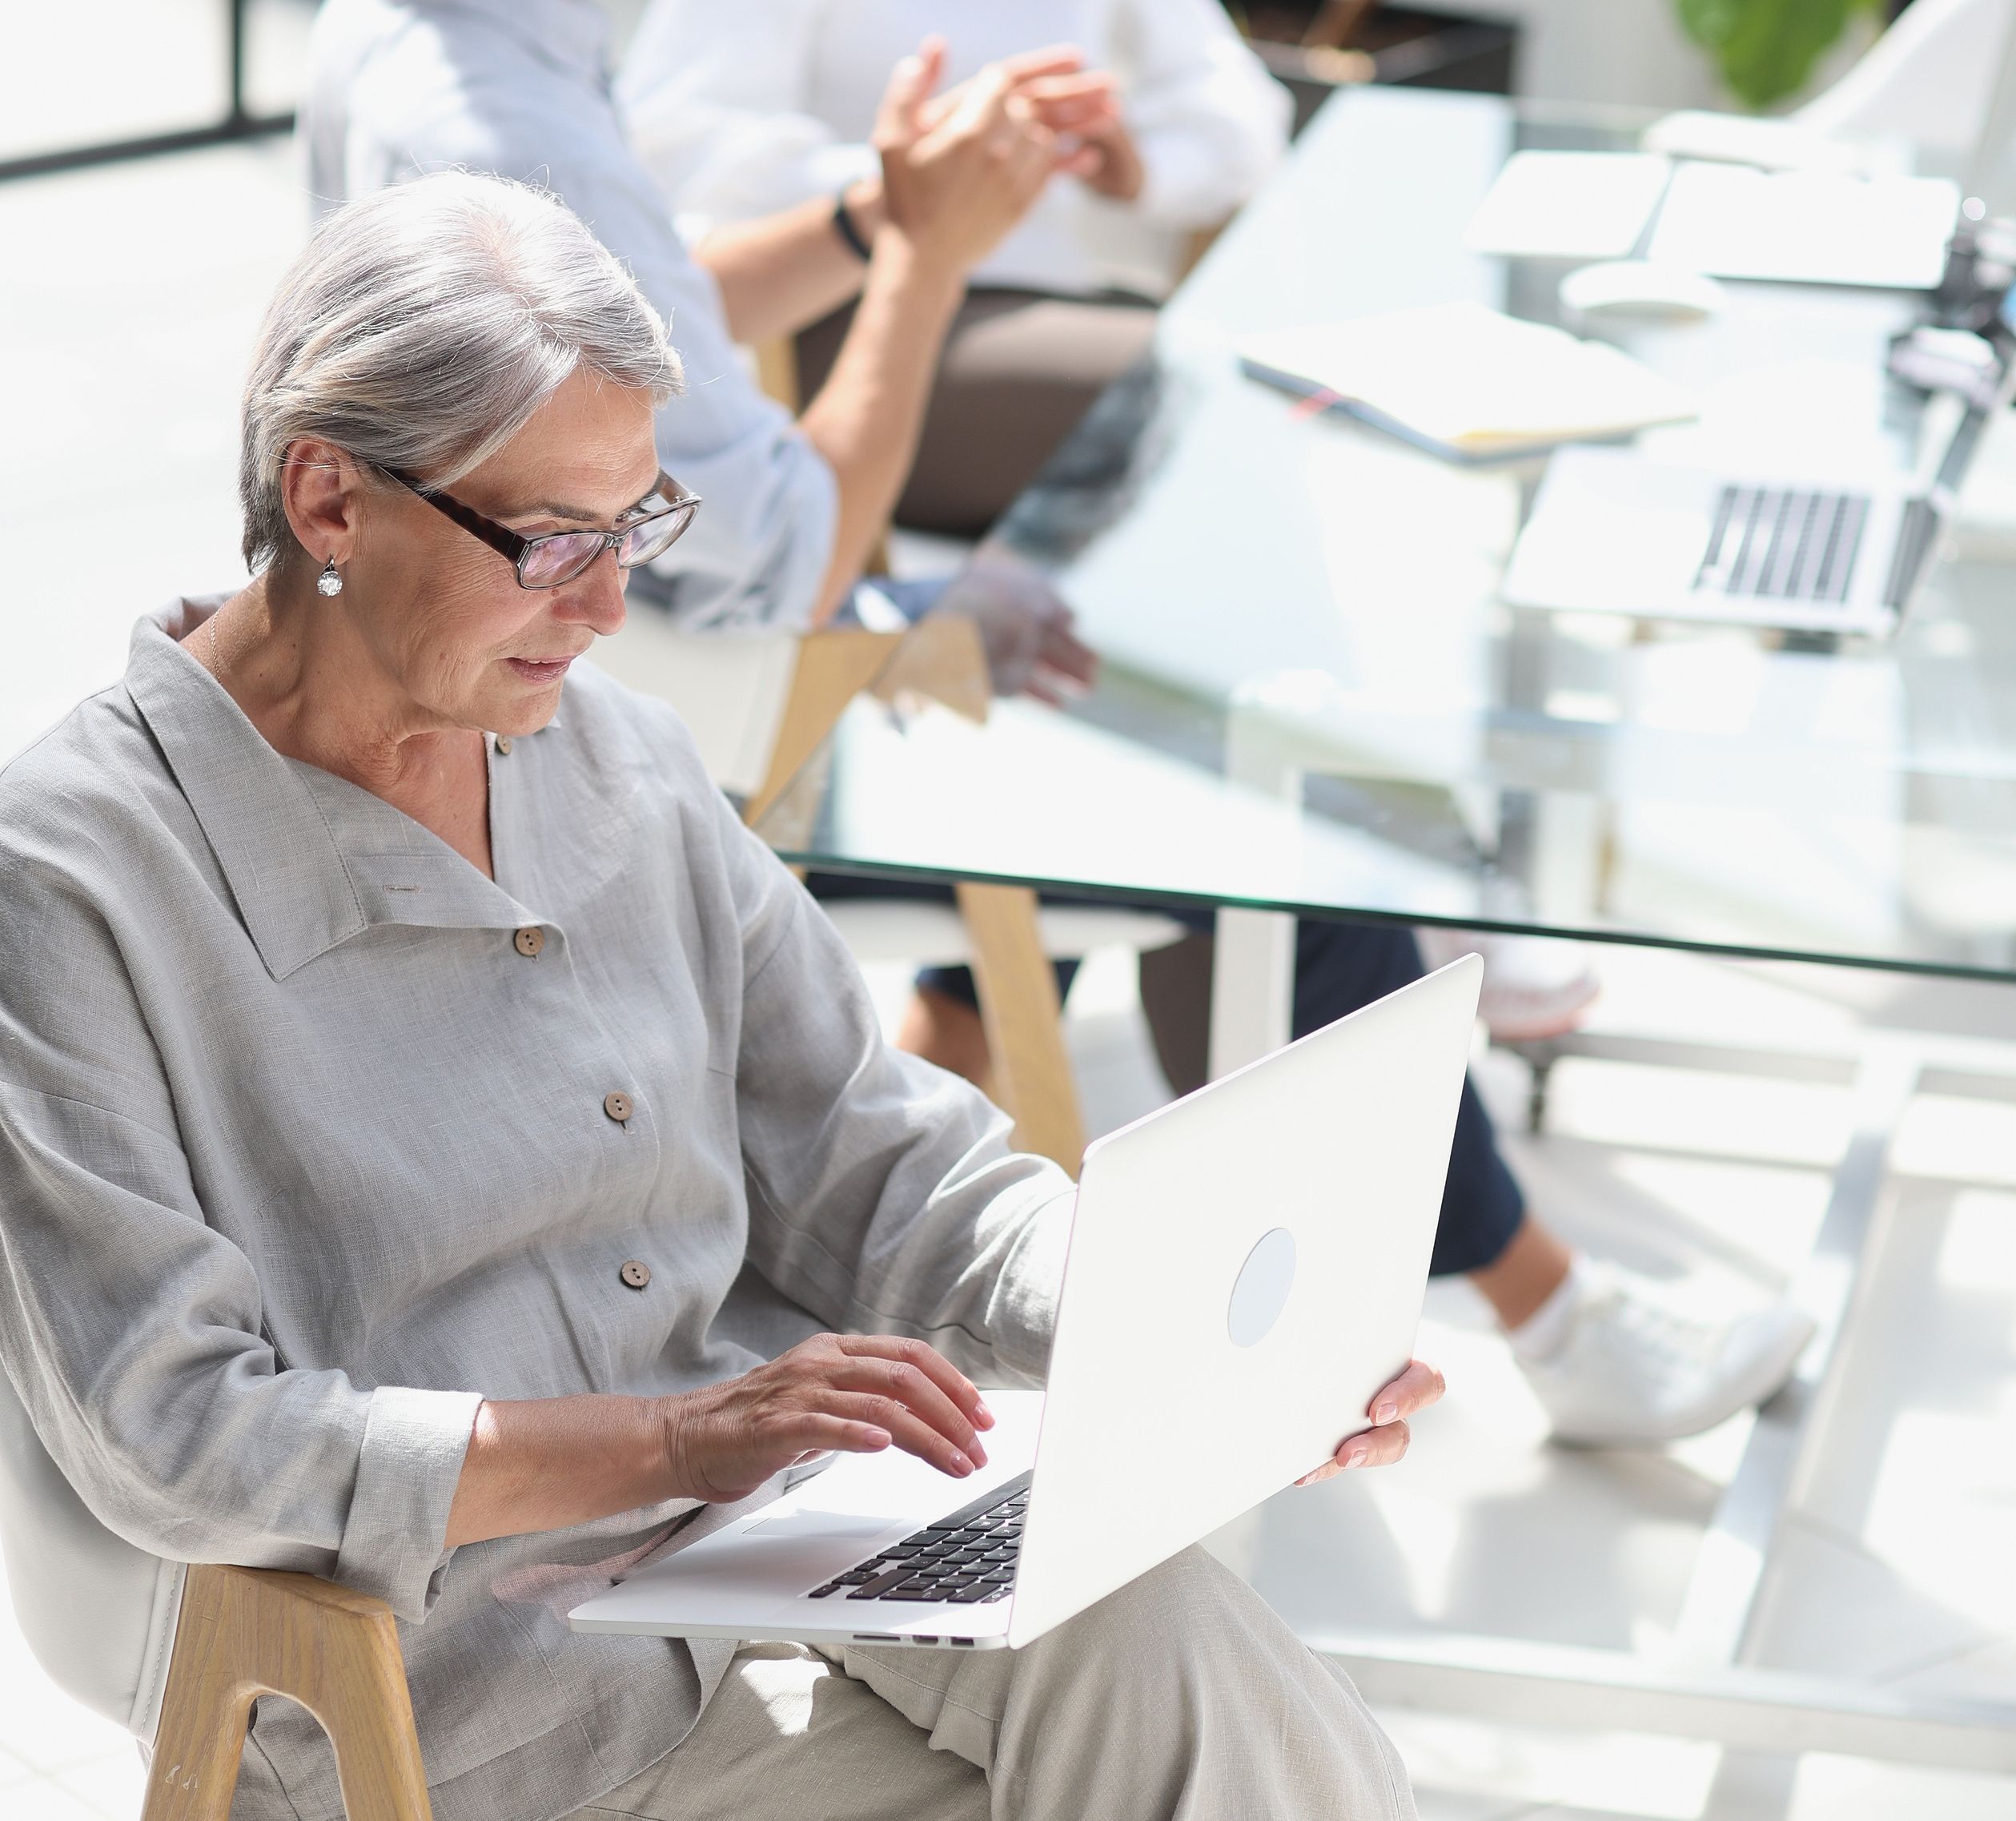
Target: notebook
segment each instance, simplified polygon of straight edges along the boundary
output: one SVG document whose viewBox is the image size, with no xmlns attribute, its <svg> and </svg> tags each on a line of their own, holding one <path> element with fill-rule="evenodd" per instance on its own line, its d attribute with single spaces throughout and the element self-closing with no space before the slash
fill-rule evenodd
<svg viewBox="0 0 2016 1821">
<path fill-rule="evenodd" d="M 1697 414 L 1693 396 L 1608 344 L 1582 340 L 1558 328 L 1513 319 L 1479 304 L 1455 303 L 1253 336 L 1239 344 L 1241 367 L 1251 376 L 1329 408 L 1359 417 L 1452 460 L 1502 460 L 1544 450 L 1564 442 L 1611 440 L 1653 425 L 1684 421 Z"/>
</svg>

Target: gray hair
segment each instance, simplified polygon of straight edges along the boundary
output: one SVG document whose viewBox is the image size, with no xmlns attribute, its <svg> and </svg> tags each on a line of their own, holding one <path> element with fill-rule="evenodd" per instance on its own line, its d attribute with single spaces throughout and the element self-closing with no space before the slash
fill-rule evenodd
<svg viewBox="0 0 2016 1821">
<path fill-rule="evenodd" d="M 648 390 L 657 404 L 681 389 L 681 371 L 663 325 L 630 275 L 556 196 L 526 185 L 456 171 L 420 178 L 352 203 L 328 216 L 282 281 L 263 324 L 244 396 L 239 475 L 245 561 L 257 572 L 295 547 L 283 504 L 281 476 L 288 448 L 303 437 L 322 437 L 363 461 L 449 485 L 500 450 L 576 369 L 585 367 L 619 386 Z"/>
</svg>

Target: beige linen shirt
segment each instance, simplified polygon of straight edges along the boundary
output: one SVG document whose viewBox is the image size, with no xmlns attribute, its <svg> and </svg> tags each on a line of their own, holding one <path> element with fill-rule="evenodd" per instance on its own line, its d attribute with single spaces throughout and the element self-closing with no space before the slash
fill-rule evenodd
<svg viewBox="0 0 2016 1821">
<path fill-rule="evenodd" d="M 50 1453 L 104 1524 L 162 1557 L 307 1570 L 388 1600 L 397 1614 L 437 1821 L 541 1821 L 568 1813 L 664 1756 L 693 1725 L 733 1646 L 572 1634 L 564 1614 L 661 1546 L 695 1508 L 677 1502 L 570 1530 L 444 1550 L 446 1520 L 477 1401 L 591 1392 L 670 1393 L 733 1377 L 817 1325 L 922 1336 L 982 1379 L 1030 1382 L 1045 1364 L 1071 1188 L 1055 1167 L 1010 1150 L 1006 1118 L 966 1084 L 885 1046 L 852 959 L 809 898 L 731 812 L 672 712 L 580 665 L 552 725 L 490 754 L 492 881 L 382 799 L 271 750 L 209 673 L 175 642 L 215 605 L 180 601 L 139 625 L 127 673 L 0 772 L 0 1357 Z M 249 1741 L 237 1815 L 335 1821 L 341 1806 L 327 1742 L 299 1708 L 264 1702 Z"/>
</svg>

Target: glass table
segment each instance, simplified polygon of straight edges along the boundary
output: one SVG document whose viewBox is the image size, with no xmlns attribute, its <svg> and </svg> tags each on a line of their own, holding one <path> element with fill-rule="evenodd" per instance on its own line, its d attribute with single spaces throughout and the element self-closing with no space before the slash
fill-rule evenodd
<svg viewBox="0 0 2016 1821">
<path fill-rule="evenodd" d="M 823 870 L 910 880 L 1007 882 L 1118 901 L 1189 902 L 1219 911 L 1212 1064 L 1219 1072 L 1285 1039 L 1295 917 L 1400 920 L 1999 980 L 2016 979 L 2016 515 L 1994 521 L 1998 427 L 1986 433 L 1963 510 L 1898 635 L 1883 641 L 1512 609 L 1497 589 L 1543 463 L 1458 466 L 1243 377 L 1236 347 L 1255 332 L 1461 299 L 1551 320 L 1565 262 L 1493 258 L 1465 249 L 1468 219 L 1514 148 L 1631 147 L 1641 123 L 1626 116 L 1524 111 L 1495 98 L 1377 89 L 1342 92 L 1163 312 L 1151 357 L 1106 394 L 999 529 L 1003 541 L 1050 574 L 1102 661 L 1097 686 L 1066 709 L 1001 702 L 983 727 L 929 707 L 902 717 L 865 701 L 845 715 L 813 778 L 759 826 L 785 858 Z M 1858 1121 L 1812 1258 L 1793 1289 L 1822 1324 L 1797 1381 L 1762 1414 L 1706 1541 L 1673 1659 L 1653 1666 L 1603 1651 L 1532 1653 L 1480 1638 L 1388 1647 L 1330 1640 L 1373 1693 L 1753 1743 L 1789 1723 L 1821 1747 L 2016 1771 L 2016 1713 L 1950 1714 L 1757 1668 L 1752 1609 L 1787 1493 L 1817 1439 L 1876 1213 L 1890 1126 L 1930 1070 L 2001 1095 L 1978 1055 L 1878 1044 L 1851 1056 L 1736 1057 L 1739 1065 L 1855 1083 Z M 1958 408 L 1885 376 L 1888 338 L 1927 315 L 1924 297 L 1845 289 L 1731 283 L 1728 307 L 1709 320 L 1600 332 L 1699 396 L 1699 420 L 1641 438 L 1663 454 L 1740 464 L 1809 456 L 1927 473 L 1954 432 Z"/>
<path fill-rule="evenodd" d="M 1097 689 L 1066 714 L 1013 703 L 982 735 L 915 722 L 899 733 L 864 711 L 842 730 L 816 821 L 778 839 L 793 858 L 862 874 L 1004 879 L 1080 892 L 1459 925 L 2006 979 L 2016 974 L 2016 513 L 2002 533 L 1964 525 L 1895 639 L 1857 641 L 1510 609 L 1496 588 L 1542 464 L 1455 467 L 1355 421 L 1308 412 L 1239 372 L 1236 344 L 1251 332 L 1460 297 L 1548 320 L 1565 262 L 1505 260 L 1463 250 L 1468 217 L 1514 147 L 1628 145 L 1620 127 L 1527 118 L 1488 98 L 1372 90 L 1342 94 L 1165 311 L 1153 359 L 1108 395 L 1001 528 L 1007 543 L 1050 571 L 1103 664 Z M 1885 465 L 1912 465 L 1952 432 L 1951 416 L 1882 376 L 1886 337 L 1924 315 L 1923 300 L 1900 294 L 1732 283 L 1730 308 L 1708 323 L 1603 332 L 1701 396 L 1700 422 L 1644 436 L 1644 447 L 1713 461 L 1859 450 Z M 1266 837 L 1240 834 L 1255 786 L 1270 799 Z"/>
</svg>

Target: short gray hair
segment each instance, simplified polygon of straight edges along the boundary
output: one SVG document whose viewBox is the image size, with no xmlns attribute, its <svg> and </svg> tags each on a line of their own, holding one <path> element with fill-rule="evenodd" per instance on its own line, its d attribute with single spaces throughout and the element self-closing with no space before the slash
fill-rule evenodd
<svg viewBox="0 0 2016 1821">
<path fill-rule="evenodd" d="M 287 275 L 266 312 L 244 395 L 239 476 L 245 561 L 257 572 L 295 547 L 283 504 L 281 474 L 288 448 L 303 437 L 322 437 L 363 461 L 449 485 L 498 451 L 578 368 L 588 368 L 620 386 L 649 390 L 657 404 L 681 389 L 681 369 L 661 323 L 632 277 L 556 196 L 523 184 L 456 171 L 423 177 L 352 203 L 329 215 Z"/>
</svg>

